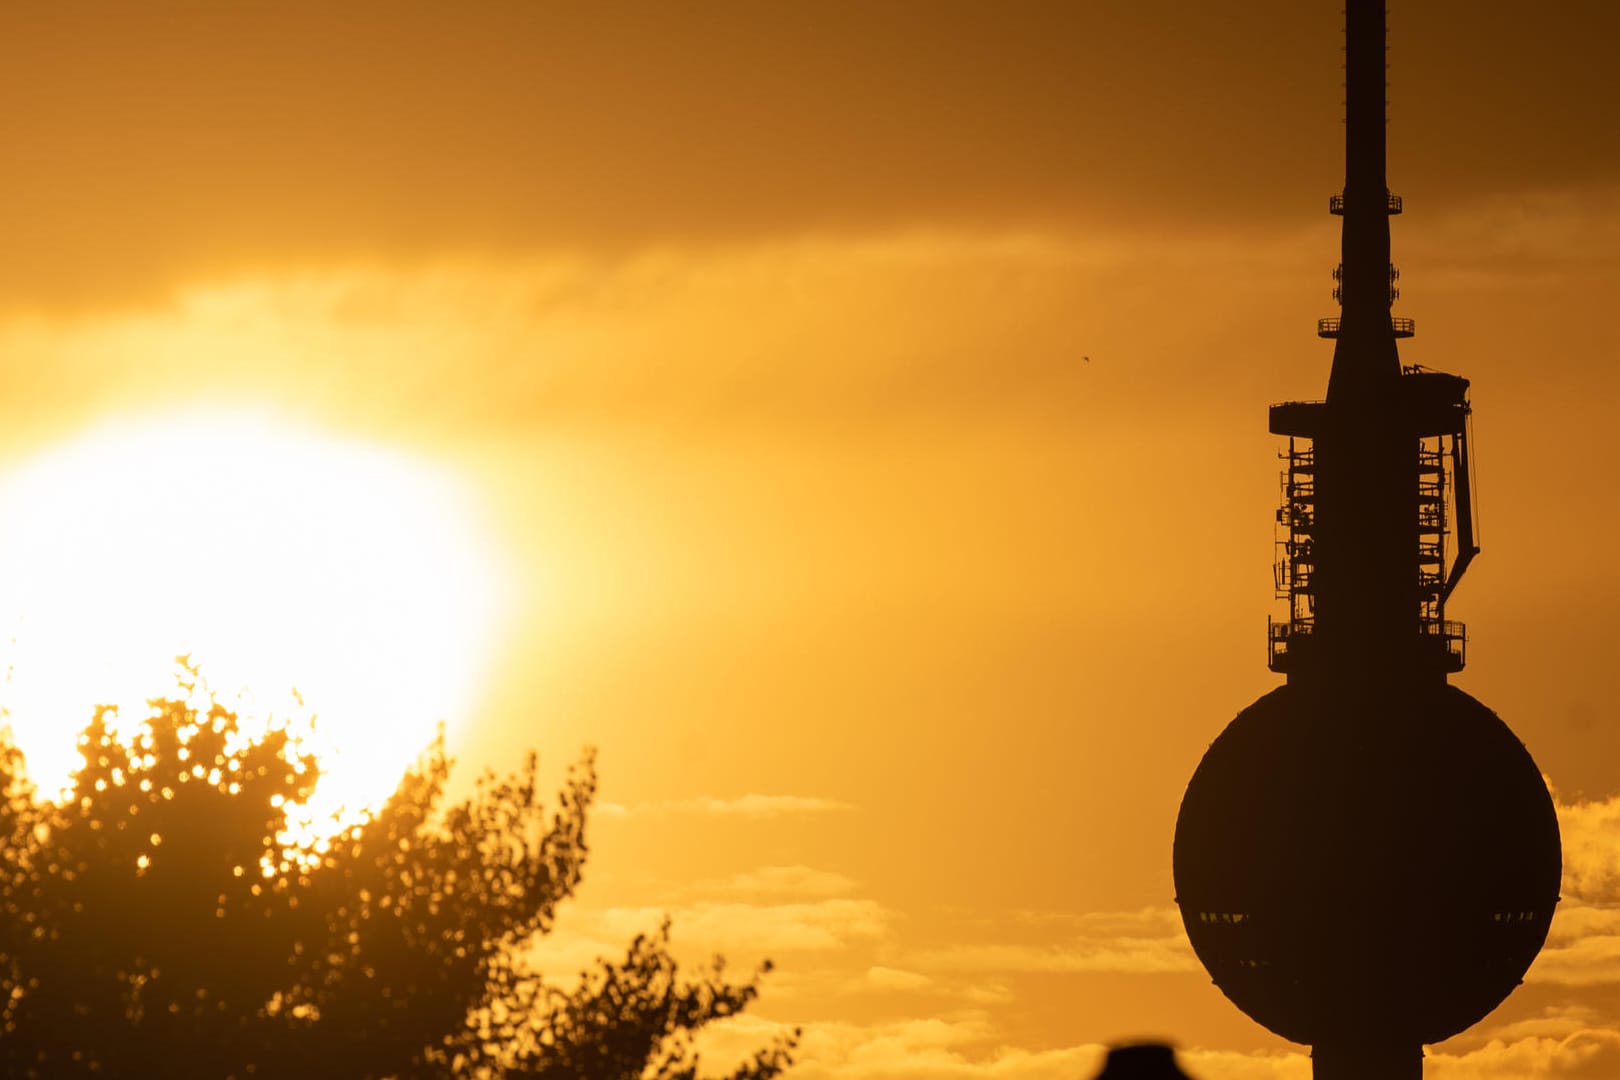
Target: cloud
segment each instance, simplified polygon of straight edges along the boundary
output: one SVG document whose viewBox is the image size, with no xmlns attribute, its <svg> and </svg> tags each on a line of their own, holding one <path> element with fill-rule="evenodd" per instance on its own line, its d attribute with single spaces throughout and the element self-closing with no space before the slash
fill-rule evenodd
<svg viewBox="0 0 1620 1080">
<path fill-rule="evenodd" d="M 985 1013 L 969 1011 L 951 1019 L 911 1018 L 866 1024 L 832 1022 L 805 1024 L 792 1076 L 806 1080 L 1090 1080 L 1100 1069 L 1108 1048 L 1098 1043 L 1037 1049 L 1006 1045 Z M 1177 1052 L 1181 1065 L 1196 1080 L 1311 1080 L 1310 1058 L 1302 1052 L 1244 1052 L 1190 1049 Z M 718 1061 L 734 1060 L 793 1025 L 746 1015 L 706 1038 L 704 1054 Z"/>
<path fill-rule="evenodd" d="M 1526 974 L 1526 981 L 1574 986 L 1620 983 L 1620 907 L 1588 905 L 1566 899 L 1555 913 L 1546 944 Z"/>
<path fill-rule="evenodd" d="M 759 897 L 766 896 L 828 897 L 845 895 L 856 889 L 856 883 L 845 875 L 800 865 L 787 866 L 769 866 L 739 873 L 727 879 L 705 881 L 694 887 L 695 892 L 719 895 Z"/>
<path fill-rule="evenodd" d="M 1564 858 L 1563 893 L 1565 897 L 1587 901 L 1620 904 L 1620 794 L 1605 800 L 1568 803 L 1559 802 L 1557 806 Z"/>
<path fill-rule="evenodd" d="M 1007 983 L 976 972 L 921 971 L 912 963 L 897 933 L 900 914 L 873 899 L 852 896 L 857 884 L 842 874 L 801 865 L 765 866 L 671 890 L 681 900 L 666 904 L 565 905 L 553 932 L 535 944 L 528 955 L 536 967 L 562 986 L 601 956 L 616 956 L 633 935 L 654 929 L 667 915 L 672 925 L 671 949 L 683 963 L 700 963 L 720 954 L 743 971 L 767 957 L 780 963 L 764 984 L 768 999 L 777 1006 L 823 1008 L 827 1002 L 863 999 L 862 1009 L 878 1003 L 887 1012 L 899 1001 L 923 999 L 935 1010 L 1005 1006 L 1015 998 Z"/>
<path fill-rule="evenodd" d="M 728 954 L 801 952 L 845 949 L 853 944 L 888 938 L 895 916 L 890 910 L 870 899 L 831 898 L 809 902 L 762 904 L 704 901 L 669 910 L 677 943 Z M 615 938 L 621 938 L 660 919 L 665 909 L 653 907 L 619 907 L 603 910 L 596 919 Z"/>
<path fill-rule="evenodd" d="M 864 983 L 874 989 L 884 991 L 915 991 L 925 989 L 935 985 L 934 980 L 930 977 L 921 973 L 875 965 L 867 969 L 864 978 Z"/>
<path fill-rule="evenodd" d="M 921 1010 L 936 1016 L 949 1016 L 964 1009 L 989 1010 L 1014 1004 L 1020 995 L 1003 981 L 925 973 L 906 968 L 875 964 L 860 970 L 858 958 L 872 954 L 885 955 L 896 951 L 893 942 L 875 942 L 875 949 L 823 954 L 808 961 L 802 957 L 776 969 L 763 986 L 771 1010 L 790 1013 L 806 1009 L 824 1017 L 828 1001 L 840 1002 L 839 1017 L 891 1015 L 898 1009 Z"/>
<path fill-rule="evenodd" d="M 1061 919 L 1071 925 L 1059 941 L 1037 944 L 1015 943 L 961 944 L 923 950 L 912 957 L 914 963 L 925 970 L 964 973 L 1076 973 L 1165 974 L 1200 970 L 1174 907 L 1152 907 L 1133 912 L 1090 913 Z"/>
<path fill-rule="evenodd" d="M 1333 139 L 1332 13 L 1286 4 L 1227 17 L 1161 4 L 818 4 L 813 18 L 748 6 L 478 4 L 451 17 L 435 6 L 390 6 L 386 34 L 377 33 L 372 8 L 286 0 L 271 19 L 227 6 L 208 19 L 151 20 L 108 4 L 92 32 L 56 4 L 9 14 L 5 68 L 29 93 L 29 116 L 6 131 L 17 168 L 0 219 L 12 256 L 0 270 L 0 286 L 31 296 L 160 280 L 197 267 L 382 253 L 618 246 L 905 224 L 1053 220 L 1262 220 L 1340 164 Z M 1402 22 L 1402 40 L 1432 61 L 1400 69 L 1402 171 L 1440 179 L 1446 190 L 1510 190 L 1553 177 L 1613 179 L 1616 151 L 1590 134 L 1615 108 L 1604 65 L 1615 16 L 1604 4 L 1549 5 L 1532 35 L 1476 4 L 1467 48 L 1455 48 L 1455 11 L 1418 5 Z M 1492 137 L 1424 138 L 1413 131 L 1491 132 Z M 1505 68 L 1536 73 L 1503 87 Z M 1267 62 L 1233 64 L 1245 51 Z"/>
<path fill-rule="evenodd" d="M 774 970 L 764 987 L 772 1008 L 791 1010 L 807 1008 L 819 1011 L 832 999 L 844 1004 L 842 1015 L 891 1014 L 898 1008 L 924 1009 L 937 1016 L 964 1009 L 987 1010 L 1014 1004 L 1020 995 L 1006 982 L 972 974 L 928 973 L 878 962 L 860 970 L 861 956 L 905 956 L 892 939 L 872 942 L 873 948 L 800 957 Z"/>
<path fill-rule="evenodd" d="M 1424 1075 L 1429 1080 L 1611 1080 L 1620 1074 L 1620 1031 L 1589 1029 L 1576 1032 L 1563 1038 L 1525 1038 L 1511 1043 L 1495 1040 L 1482 1047 L 1460 1055 L 1432 1052 L 1426 1057 Z"/>
<path fill-rule="evenodd" d="M 1054 943 L 1009 941 L 908 950 L 896 934 L 898 915 L 873 901 L 846 896 L 854 884 L 841 875 L 803 866 L 767 866 L 710 881 L 708 895 L 671 909 L 678 948 L 751 957 L 761 951 L 798 954 L 768 980 L 761 1005 L 704 1037 L 705 1059 L 720 1064 L 743 1055 L 793 1026 L 804 1027 L 794 1076 L 811 1080 L 1086 1080 L 1098 1071 L 1106 1048 L 1097 1043 L 1036 1047 L 1008 1043 L 1001 1010 L 1016 1000 L 1017 978 L 1032 974 L 1157 975 L 1197 970 L 1174 907 L 1074 914 L 1036 911 L 1012 912 L 994 924 L 1058 938 Z M 1575 1003 L 1497 1027 L 1483 1045 L 1429 1051 L 1424 1072 L 1428 1080 L 1608 1080 L 1620 1074 L 1620 1036 L 1603 1028 L 1598 1011 Z M 1582 985 L 1616 966 L 1607 950 L 1620 930 L 1620 912 L 1579 902 L 1568 904 L 1536 977 Z M 1189 1047 L 1179 1053 L 1184 1069 L 1197 1080 L 1310 1080 L 1308 1052 Z M 559 941 L 587 941 L 610 953 L 632 933 L 656 924 L 664 908 L 623 906 L 564 914 Z M 819 1020 L 828 999 L 910 1002 L 913 1015 L 903 1019 Z M 815 1010 L 809 1017 L 794 1017 L 798 1009 Z"/>
<path fill-rule="evenodd" d="M 1566 1003 L 1543 1009 L 1539 1014 L 1499 1024 L 1481 1026 L 1477 1031 L 1482 1037 L 1481 1042 L 1515 1043 L 1528 1038 L 1561 1040 L 1571 1035 L 1597 1026 L 1598 1010 L 1587 1005 L 1576 1003 Z"/>
<path fill-rule="evenodd" d="M 1194 1049 L 1182 1052 L 1179 1056 L 1184 1070 L 1196 1080 L 1311 1080 L 1312 1068 L 1309 1055 L 1296 1051 L 1264 1052 L 1246 1052 L 1227 1050 Z"/>
<path fill-rule="evenodd" d="M 740 797 L 728 799 L 705 797 L 654 804 L 658 813 L 733 816 L 748 818 L 773 818 L 788 815 L 816 814 L 849 810 L 853 808 L 851 804 L 826 798 L 786 795 L 748 794 Z"/>
<path fill-rule="evenodd" d="M 818 229 L 1019 220 L 1069 213 L 1104 221 L 1129 206 L 1140 217 L 1261 217 L 1270 204 L 1254 189 L 1299 169 L 1299 145 L 1244 117 L 1309 111 L 1273 65 L 1230 66 L 1224 27 L 1120 6 L 1022 4 L 1012 19 L 976 5 L 819 5 L 814 17 L 777 17 L 745 5 L 673 11 L 658 3 L 537 10 L 528 4 L 488 3 L 450 17 L 434 8 L 390 10 L 386 35 L 367 13 L 289 0 L 268 20 L 226 10 L 207 20 L 176 20 L 162 30 L 109 6 L 92 34 L 76 21 L 42 13 L 7 23 L 6 71 L 31 90 L 29 122 L 8 127 L 8 146 L 33 167 L 16 170 L 0 218 L 12 256 L 0 270 L 0 288 L 29 295 L 126 289 L 202 267 L 444 251 L 514 251 L 722 240 Z M 1201 56 L 1200 76 L 1174 64 L 1182 82 L 1221 73 L 1221 111 L 1193 110 L 1165 67 L 1136 60 L 1167 47 Z M 1200 150 L 1228 164 L 1187 185 L 1183 161 Z M 1274 40 L 1290 33 L 1277 13 L 1244 31 Z M 1234 143 L 1276 166 L 1235 167 Z M 1089 107 L 1097 96 L 1132 102 L 1131 110 Z"/>
<path fill-rule="evenodd" d="M 1096 1043 L 1040 1050 L 1005 1045 L 998 1039 L 996 1027 L 981 1013 L 965 1013 L 951 1020 L 917 1018 L 870 1024 L 818 1023 L 805 1026 L 793 1075 L 814 1080 L 1086 1080 L 1098 1072 L 1107 1048 Z M 1523 1038 L 1510 1042 L 1497 1040 L 1463 1053 L 1429 1051 L 1424 1058 L 1425 1080 L 1611 1080 L 1620 1074 L 1620 1032 L 1588 1028 L 1561 1038 Z M 1310 1080 L 1313 1068 L 1307 1051 L 1245 1051 L 1184 1047 L 1177 1055 L 1184 1070 L 1196 1080 Z M 757 1016 L 743 1016 L 708 1036 L 704 1050 L 722 1062 L 736 1058 L 792 1026 Z"/>
<path fill-rule="evenodd" d="M 760 1007 L 716 1035 L 714 1061 L 759 1045 L 768 1034 L 807 1020 L 795 1075 L 810 1080 L 1084 1080 L 1096 1072 L 1105 1049 L 1098 1044 L 1029 1046 L 1008 1042 L 1005 1010 L 1027 992 L 1032 975 L 1167 976 L 1199 970 L 1174 907 L 1084 913 L 1016 910 L 964 924 L 968 932 L 916 947 L 899 936 L 899 914 L 857 894 L 858 884 L 842 874 L 803 865 L 771 865 L 707 880 L 671 911 L 680 948 L 752 958 L 765 953 L 790 958 L 769 980 Z M 1529 981 L 1571 988 L 1568 1001 L 1482 1031 L 1473 1042 L 1431 1050 L 1425 1060 L 1427 1080 L 1609 1080 L 1620 1075 L 1620 1036 L 1608 1031 L 1607 1009 L 1583 990 L 1620 982 L 1620 799 L 1559 805 L 1566 846 L 1565 899 Z M 1260 1051 L 1227 1047 L 1188 1047 L 1179 1054 L 1187 1072 L 1198 1080 L 1309 1080 L 1312 1068 L 1306 1051 Z M 618 942 L 661 918 L 662 907 L 622 905 L 567 923 L 600 943 Z M 737 813 L 758 801 L 698 799 L 659 804 L 661 813 Z M 834 1020 L 822 1021 L 829 999 L 852 1003 Z M 865 1010 L 880 1001 L 888 1017 Z M 892 1020 L 897 1005 L 913 1015 Z"/>
<path fill-rule="evenodd" d="M 1620 795 L 1604 800 L 1557 804 L 1564 853 L 1563 898 L 1553 918 L 1546 944 L 1526 975 L 1526 981 L 1576 986 L 1620 983 Z"/>
<path fill-rule="evenodd" d="M 687 961 L 702 961 L 719 954 L 748 967 L 766 957 L 801 956 L 794 965 L 807 968 L 806 954 L 841 954 L 854 947 L 871 945 L 891 939 L 897 913 L 870 899 L 830 897 L 806 901 L 771 903 L 705 900 L 670 906 L 632 905 L 585 908 L 570 903 L 559 916 L 555 931 L 535 943 L 528 956 L 540 971 L 560 974 L 581 971 L 599 957 L 619 956 L 633 935 L 654 931 L 667 916 L 672 922 L 672 950 Z"/>
<path fill-rule="evenodd" d="M 1179 319 L 1161 320 L 1164 274 L 1196 271 L 1213 261 L 1242 270 L 1246 286 L 1284 287 L 1302 265 L 1300 244 L 1272 233 L 1145 237 L 1111 233 L 1082 236 L 960 230 L 772 240 L 724 249 L 658 250 L 623 256 L 450 259 L 402 264 L 362 262 L 195 281 L 136 308 L 13 315 L 0 321 L 0 371 L 19 405 L 87 411 L 175 400 L 251 400 L 385 428 L 406 425 L 416 437 L 454 432 L 555 431 L 583 424 L 635 428 L 677 420 L 746 425 L 864 417 L 890 424 L 898 417 L 1034 415 L 1075 421 L 1077 408 L 1103 423 L 1118 409 L 1163 398 L 1161 363 L 1177 362 L 1193 347 L 1243 335 L 1250 320 L 1225 298 L 1209 296 Z"/>
<path fill-rule="evenodd" d="M 995 1040 L 995 1029 L 981 1013 L 966 1013 L 952 1019 L 910 1018 L 868 1025 L 832 1022 L 805 1025 L 792 1075 L 798 1080 L 1074 1080 L 1094 1074 L 1105 1048 L 1094 1046 L 1035 1051 L 1014 1048 L 986 1051 L 984 1047 Z M 705 1043 L 705 1057 L 725 1062 L 790 1026 L 756 1017 L 744 1017 Z"/>
<path fill-rule="evenodd" d="M 1580 187 L 1549 188 L 1492 195 L 1444 208 L 1437 217 L 1410 230 L 1407 258 L 1431 264 L 1424 281 L 1437 287 L 1465 288 L 1477 293 L 1482 287 L 1505 286 L 1522 288 L 1539 282 L 1550 289 L 1591 272 L 1593 265 L 1612 265 L 1620 248 L 1620 218 L 1613 209 L 1619 188 L 1600 184 Z"/>
<path fill-rule="evenodd" d="M 610 819 L 655 818 L 686 815 L 728 817 L 759 820 L 791 816 L 831 813 L 853 810 L 852 804 L 827 798 L 792 795 L 771 795 L 750 793 L 739 797 L 723 798 L 708 796 L 628 805 L 613 803 L 599 805 L 595 809 Z M 768 868 L 757 873 L 765 875 L 750 882 L 733 879 L 729 887 L 743 889 L 751 886 L 756 891 L 791 891 L 789 878 L 782 876 L 773 881 L 769 877 L 773 870 L 789 875 L 800 868 Z M 823 889 L 834 882 L 832 877 L 822 877 L 818 883 Z M 840 883 L 833 891 L 844 891 Z"/>
</svg>

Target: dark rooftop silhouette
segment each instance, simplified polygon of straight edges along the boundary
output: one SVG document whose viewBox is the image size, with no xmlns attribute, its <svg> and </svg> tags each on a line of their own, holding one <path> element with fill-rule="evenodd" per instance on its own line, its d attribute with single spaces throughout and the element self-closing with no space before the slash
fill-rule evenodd
<svg viewBox="0 0 1620 1080">
<path fill-rule="evenodd" d="M 1102 1071 L 1096 1075 L 1095 1080 L 1192 1080 L 1178 1065 L 1174 1049 L 1166 1044 L 1145 1042 L 1115 1046 L 1108 1051 Z"/>
</svg>

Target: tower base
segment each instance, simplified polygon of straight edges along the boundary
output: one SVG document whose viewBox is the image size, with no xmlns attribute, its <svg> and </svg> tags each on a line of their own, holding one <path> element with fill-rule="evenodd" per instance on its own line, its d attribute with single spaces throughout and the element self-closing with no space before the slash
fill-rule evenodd
<svg viewBox="0 0 1620 1080">
<path fill-rule="evenodd" d="M 1373 1039 L 1361 1042 L 1314 1046 L 1312 1050 L 1313 1080 L 1422 1080 L 1423 1051 L 1420 1045 L 1400 1045 L 1382 1044 Z"/>
</svg>

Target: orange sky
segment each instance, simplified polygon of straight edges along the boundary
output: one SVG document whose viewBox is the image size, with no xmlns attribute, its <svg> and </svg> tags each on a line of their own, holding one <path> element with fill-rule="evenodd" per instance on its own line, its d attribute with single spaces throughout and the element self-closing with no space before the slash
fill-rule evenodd
<svg viewBox="0 0 1620 1080">
<path fill-rule="evenodd" d="M 1236 1013 L 1197 969 L 1170 908 L 1169 838 L 1186 778 L 1223 723 L 1277 680 L 1263 666 L 1277 464 L 1264 406 L 1323 393 L 1330 351 L 1311 323 L 1329 312 L 1337 223 L 1324 204 L 1342 177 L 1337 4 L 999 3 L 704 5 L 283 3 L 7 5 L 1 12 L 0 376 L 6 389 L 0 451 L 16 460 L 99 419 L 187 405 L 264 404 L 338 433 L 400 447 L 462 470 L 521 570 L 519 609 L 479 715 L 457 735 L 463 769 L 505 765 L 536 744 L 558 772 L 585 742 L 600 746 L 603 789 L 586 885 L 551 946 L 560 971 L 673 911 L 682 948 L 780 964 L 738 1041 L 773 1023 L 809 1024 L 799 1075 L 810 1080 L 916 1076 L 1069 1078 L 1093 1066 L 1098 1042 L 1150 1032 L 1174 1037 L 1204 1080 L 1305 1077 L 1304 1060 Z M 1620 741 L 1606 676 L 1620 598 L 1609 405 L 1620 388 L 1611 289 L 1620 265 L 1620 146 L 1607 134 L 1620 97 L 1610 66 L 1618 9 L 1587 1 L 1537 10 L 1430 0 L 1391 11 L 1390 185 L 1408 200 L 1393 229 L 1404 313 L 1419 323 L 1402 357 L 1473 379 L 1483 551 L 1452 606 L 1472 632 L 1463 684 L 1516 727 L 1564 800 L 1571 877 L 1551 951 L 1508 1006 L 1430 1060 L 1440 1080 L 1620 1073 L 1620 971 Z"/>
</svg>

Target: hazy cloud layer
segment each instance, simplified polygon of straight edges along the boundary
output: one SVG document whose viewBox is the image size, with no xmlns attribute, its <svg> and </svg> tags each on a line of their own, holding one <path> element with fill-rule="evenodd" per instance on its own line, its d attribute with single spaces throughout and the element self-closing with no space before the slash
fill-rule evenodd
<svg viewBox="0 0 1620 1080">
<path fill-rule="evenodd" d="M 853 809 L 852 805 L 841 801 L 811 796 L 748 794 L 733 798 L 702 797 L 629 805 L 605 803 L 594 808 L 607 819 L 618 820 L 640 817 L 663 817 L 687 815 L 736 817 L 748 819 L 767 819 L 788 816 L 848 811 Z M 733 883 L 741 889 L 751 884 L 756 888 L 796 891 L 806 886 L 807 881 L 779 876 L 793 868 L 768 868 L 762 872 L 765 876 L 755 881 Z M 775 881 L 770 877 L 773 873 L 779 875 Z"/>
<path fill-rule="evenodd" d="M 1620 906 L 1620 794 L 1605 800 L 1560 803 L 1558 809 L 1564 861 L 1563 894 L 1565 898 L 1590 903 L 1605 903 Z"/>
<path fill-rule="evenodd" d="M 1608 799 L 1557 804 L 1564 857 L 1562 896 L 1546 944 L 1527 976 L 1528 981 L 1577 987 L 1604 984 L 1620 984 L 1620 795 Z"/>
<path fill-rule="evenodd" d="M 985 1051 L 986 1044 L 994 1041 L 994 1028 L 981 1013 L 968 1012 L 946 1017 L 905 1019 L 869 1025 L 829 1022 L 805 1028 L 793 1075 L 810 1080 L 1055 1080 L 1074 1080 L 1094 1074 L 1105 1050 L 1096 1046 L 1035 1052 L 1012 1048 Z M 719 1062 L 735 1056 L 780 1030 L 781 1025 L 745 1016 L 708 1040 L 707 1049 Z"/>
<path fill-rule="evenodd" d="M 995 1045 L 993 1026 L 974 1013 L 953 1020 L 917 1019 L 870 1025 L 820 1024 L 806 1030 L 796 1072 L 814 1080 L 919 1080 L 938 1076 L 950 1080 L 1084 1080 L 1097 1072 L 1107 1048 L 1096 1044 L 1038 1051 Z M 1584 1030 L 1560 1039 L 1525 1038 L 1510 1043 L 1496 1042 L 1462 1054 L 1431 1052 L 1425 1055 L 1424 1076 L 1433 1080 L 1610 1080 L 1620 1073 L 1620 1034 L 1606 1030 Z M 1253 1052 L 1184 1048 L 1178 1054 L 1184 1069 L 1197 1080 L 1310 1080 L 1312 1063 L 1306 1052 Z M 769 1021 L 745 1017 L 714 1038 L 711 1045 L 718 1059 L 724 1060 L 780 1029 Z"/>
<path fill-rule="evenodd" d="M 152 305 L 95 314 L 16 316 L 0 325 L 0 366 L 16 398 L 46 408 L 103 406 L 247 399 L 382 428 L 406 426 L 415 438 L 470 430 L 644 429 L 681 421 L 754 427 L 807 418 L 888 422 L 921 412 L 1067 411 L 1090 382 L 1147 376 L 1132 358 L 1192 344 L 1192 331 L 1166 327 L 1124 349 L 1168 259 L 1194 267 L 1197 244 L 1164 240 L 1138 247 L 1125 237 L 1066 244 L 1027 235 L 887 235 L 847 241 L 802 241 L 715 252 L 652 252 L 621 260 L 443 263 L 402 270 L 372 264 L 192 286 Z"/>
<path fill-rule="evenodd" d="M 1326 194 L 1340 178 L 1338 9 L 1275 0 L 1217 12 L 1163 0 L 1082 4 L 826 3 L 792 14 L 728 1 L 701 6 L 489 3 L 451 13 L 432 4 L 287 2 L 272 7 L 92 4 L 93 19 L 57 5 L 7 6 L 0 21 L 0 98 L 28 103 L 0 121 L 11 162 L 0 224 L 9 240 L 0 293 L 37 300 L 114 296 L 222 270 L 357 258 L 643 247 L 841 230 L 1174 221 L 1264 222 L 1306 189 Z M 1588 0 L 1548 7 L 1528 34 L 1512 8 L 1447 1 L 1414 5 L 1396 19 L 1392 55 L 1392 179 L 1418 175 L 1456 195 L 1613 180 L 1620 167 L 1613 140 L 1592 137 L 1620 105 L 1603 46 L 1619 32 L 1613 7 Z"/>
<path fill-rule="evenodd" d="M 829 897 L 849 894 L 856 889 L 857 883 L 844 875 L 801 865 L 787 866 L 768 866 L 741 872 L 727 879 L 702 882 L 693 887 L 695 892 L 746 897 L 796 896 L 801 897 Z"/>
<path fill-rule="evenodd" d="M 1529 981 L 1577 986 L 1595 984 L 1620 984 L 1620 904 L 1595 906 L 1571 899 L 1563 901 L 1555 915 L 1547 942 L 1527 976 Z"/>
<path fill-rule="evenodd" d="M 720 248 L 655 247 L 619 256 L 442 257 L 395 265 L 370 259 L 188 281 L 139 305 L 54 313 L 15 313 L 0 322 L 0 372 L 31 426 L 108 409 L 245 400 L 417 438 L 508 432 L 740 427 L 752 430 L 808 420 L 877 430 L 920 416 L 976 423 L 1013 416 L 1103 431 L 1133 420 L 1165 421 L 1153 408 L 1197 401 L 1203 418 L 1280 393 L 1320 392 L 1297 359 L 1314 316 L 1331 302 L 1317 280 L 1337 241 L 1327 215 L 1298 215 L 1246 228 L 938 229 L 777 238 Z M 1403 225 L 1397 239 L 1416 316 L 1439 322 L 1453 349 L 1475 346 L 1481 296 L 1499 294 L 1489 335 L 1476 339 L 1486 355 L 1588 312 L 1581 275 L 1614 263 L 1620 231 L 1613 189 L 1456 205 Z M 1514 380 L 1563 380 L 1558 365 L 1509 373 Z M 1583 336 L 1580 351 L 1603 346 Z"/>
<path fill-rule="evenodd" d="M 831 412 L 834 416 L 935 407 L 965 393 L 1017 401 L 1038 399 L 1081 375 L 1074 343 L 1052 350 L 1048 320 L 1034 316 L 1107 264 L 1035 245 L 903 239 L 850 246 L 807 244 L 712 255 L 647 255 L 626 261 L 456 265 L 399 272 L 373 266 L 188 288 L 169 301 L 100 315 L 15 317 L 0 327 L 4 372 L 15 398 L 46 410 L 183 401 L 250 400 L 384 428 L 408 427 L 415 438 L 471 428 L 575 429 L 581 424 L 636 429 L 680 420 L 753 424 Z M 995 293 L 1010 275 L 1027 285 L 1006 306 L 986 308 L 975 298 Z M 737 309 L 753 313 L 746 324 L 733 321 Z M 940 322 L 941 309 L 964 313 Z"/>
<path fill-rule="evenodd" d="M 1074 1080 L 1095 1071 L 1105 1048 L 1095 1045 L 1029 1051 L 1007 1041 L 1004 1009 L 1018 1006 L 1017 980 L 1035 976 L 1160 978 L 1199 970 L 1174 907 L 1087 913 L 1009 911 L 979 921 L 962 943 L 941 945 L 910 941 L 900 914 L 859 895 L 860 885 L 845 875 L 800 865 L 763 866 L 704 882 L 672 910 L 678 942 L 703 954 L 714 950 L 753 959 L 762 951 L 794 958 L 769 980 L 762 1010 L 729 1026 L 711 1039 L 716 1061 L 744 1050 L 822 1001 L 872 998 L 909 1009 L 914 1020 L 808 1020 L 798 1070 L 812 1080 L 945 1077 L 960 1080 Z M 1559 805 L 1567 852 L 1565 896 L 1547 948 L 1529 976 L 1533 984 L 1565 987 L 1562 1005 L 1481 1028 L 1478 1040 L 1428 1051 L 1424 1074 L 1437 1080 L 1606 1080 L 1620 1074 L 1620 1043 L 1598 998 L 1582 1004 L 1582 989 L 1620 982 L 1620 899 L 1615 860 L 1620 798 Z M 1308 1054 L 1190 1047 L 1181 1054 L 1186 1069 L 1201 1080 L 1308 1080 Z M 664 908 L 623 906 L 565 916 L 553 955 L 600 947 L 657 922 Z M 994 941 L 998 926 L 1009 935 Z"/>
<path fill-rule="evenodd" d="M 838 979 L 846 983 L 858 977 L 859 967 L 850 972 L 845 953 L 891 938 L 897 913 L 868 898 L 827 896 L 799 900 L 783 894 L 774 901 L 753 902 L 699 897 L 671 905 L 621 905 L 593 907 L 570 903 L 559 917 L 556 931 L 540 941 L 530 955 L 539 970 L 564 975 L 581 970 L 598 956 L 614 956 L 633 935 L 654 930 L 666 916 L 673 922 L 673 942 L 678 955 L 699 961 L 719 953 L 746 966 L 767 958 L 796 957 L 789 970 L 814 976 L 829 964 L 843 969 Z"/>
<path fill-rule="evenodd" d="M 1481 1048 L 1459 1055 L 1432 1053 L 1426 1059 L 1425 1076 L 1440 1080 L 1607 1080 L 1620 1075 L 1620 1032 L 1605 1029 L 1577 1031 L 1563 1038 L 1527 1038 L 1512 1043 L 1492 1042 Z"/>
<path fill-rule="evenodd" d="M 1162 974 L 1200 970 L 1176 909 L 1157 906 L 1136 912 L 1090 913 L 1051 919 L 1047 942 L 1040 944 L 990 944 L 956 945 L 925 949 L 915 954 L 912 960 L 925 970 L 970 973 L 1071 973 Z"/>
</svg>

